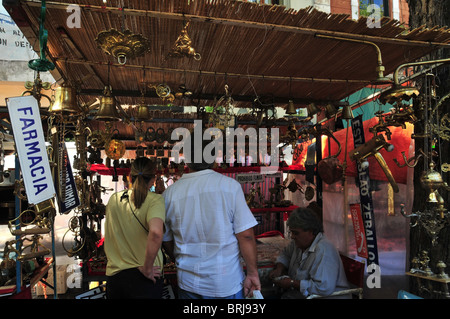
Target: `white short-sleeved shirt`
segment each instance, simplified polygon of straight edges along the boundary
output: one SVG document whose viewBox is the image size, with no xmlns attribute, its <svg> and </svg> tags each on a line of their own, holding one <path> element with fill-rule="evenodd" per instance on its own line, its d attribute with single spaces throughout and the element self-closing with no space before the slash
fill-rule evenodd
<svg viewBox="0 0 450 319">
<path fill-rule="evenodd" d="M 205 296 L 218 297 L 225 297 L 236 293 L 242 289 L 242 282 L 245 278 L 240 259 L 240 252 L 237 239 L 235 235 L 250 228 L 254 227 L 257 223 L 247 204 L 240 184 L 233 179 L 208 169 L 201 171 L 185 174 L 176 182 L 165 190 L 164 195 L 166 207 L 166 232 L 164 236 L 164 241 L 174 241 L 175 246 L 174 251 L 177 267 L 178 285 L 182 289 Z"/>
</svg>

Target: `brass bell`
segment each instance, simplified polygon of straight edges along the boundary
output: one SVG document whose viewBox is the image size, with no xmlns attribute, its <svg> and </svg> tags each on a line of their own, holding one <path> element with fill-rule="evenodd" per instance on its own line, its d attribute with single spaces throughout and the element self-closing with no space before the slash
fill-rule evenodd
<svg viewBox="0 0 450 319">
<path fill-rule="evenodd" d="M 329 119 L 336 115 L 337 111 L 336 107 L 333 104 L 329 103 L 325 106 L 325 110 L 327 118 L 329 118 Z"/>
<path fill-rule="evenodd" d="M 289 100 L 288 104 L 286 108 L 286 114 L 289 115 L 297 114 L 297 113 L 293 100 Z"/>
<path fill-rule="evenodd" d="M 76 90 L 67 84 L 63 84 L 63 85 L 55 89 L 55 99 L 51 104 L 48 110 L 51 114 L 52 113 L 73 114 L 81 112 L 76 99 Z"/>
<path fill-rule="evenodd" d="M 344 106 L 343 104 L 342 115 L 342 119 L 345 120 L 349 120 L 354 118 L 354 117 L 351 106 L 347 102 Z"/>
<path fill-rule="evenodd" d="M 96 116 L 95 115 L 94 120 L 103 121 L 116 121 L 120 119 L 119 114 L 117 110 L 115 104 L 115 99 L 111 95 L 110 89 L 106 89 L 105 92 L 104 96 L 101 97 L 99 109 Z"/>
<path fill-rule="evenodd" d="M 146 104 L 142 103 L 143 104 L 139 104 L 137 110 L 136 120 L 145 120 L 150 118 L 150 114 L 148 106 Z"/>
<path fill-rule="evenodd" d="M 319 113 L 320 109 L 314 104 L 316 103 L 311 103 L 307 105 L 307 111 L 308 117 L 311 117 L 318 113 Z"/>
</svg>

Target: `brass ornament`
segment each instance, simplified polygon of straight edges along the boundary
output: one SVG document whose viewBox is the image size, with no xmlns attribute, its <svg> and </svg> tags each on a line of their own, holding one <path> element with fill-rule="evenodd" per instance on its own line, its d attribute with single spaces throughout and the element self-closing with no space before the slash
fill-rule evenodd
<svg viewBox="0 0 450 319">
<path fill-rule="evenodd" d="M 88 136 L 87 140 L 89 141 L 90 145 L 96 148 L 101 147 L 105 144 L 105 133 L 100 130 L 93 130 Z"/>
<path fill-rule="evenodd" d="M 427 202 L 433 203 L 444 204 L 444 200 L 438 191 L 439 188 L 447 186 L 442 177 L 440 173 L 434 170 L 435 164 L 431 162 L 427 171 L 423 172 L 420 178 L 420 181 L 422 185 L 429 193 L 427 198 Z"/>
<path fill-rule="evenodd" d="M 41 100 L 43 97 L 47 99 L 51 105 L 52 101 L 51 98 L 45 94 L 44 94 L 40 91 L 45 90 L 49 90 L 51 87 L 51 83 L 47 82 L 43 82 L 40 78 L 40 73 L 38 70 L 36 77 L 34 81 L 26 81 L 24 85 L 24 87 L 27 89 L 21 93 L 22 96 L 29 95 L 33 95 L 36 99 L 40 108 L 41 104 Z"/>
<path fill-rule="evenodd" d="M 160 98 L 164 101 L 167 99 L 169 103 L 173 102 L 175 98 L 175 97 L 171 91 L 170 87 L 166 84 L 156 84 L 158 85 L 153 84 L 151 85 L 149 85 L 149 87 L 155 89 L 155 91 L 159 98 Z"/>
<path fill-rule="evenodd" d="M 392 104 L 396 102 L 407 101 L 414 97 L 418 97 L 420 93 L 418 89 L 414 87 L 402 86 L 399 82 L 399 70 L 406 67 L 424 65 L 429 64 L 446 63 L 450 63 L 450 57 L 445 59 L 433 60 L 427 61 L 423 61 L 408 63 L 403 64 L 397 67 L 393 75 L 394 81 L 392 88 L 386 91 L 381 94 L 379 100 L 384 104 L 388 103 Z"/>
<path fill-rule="evenodd" d="M 112 29 L 105 31 L 101 31 L 97 36 L 95 40 L 99 48 L 100 48 L 106 53 L 118 59 L 118 64 L 125 65 L 128 59 L 132 59 L 144 55 L 149 50 L 150 46 L 148 39 L 140 34 L 134 34 L 128 29 L 122 32 L 112 28 Z"/>
<path fill-rule="evenodd" d="M 135 139 L 136 143 L 140 144 L 144 142 L 145 142 L 146 136 L 145 131 L 140 126 L 135 132 Z"/>
<path fill-rule="evenodd" d="M 450 170 L 450 164 L 448 163 L 445 163 L 441 164 L 441 170 L 444 172 L 449 172 Z"/>
<path fill-rule="evenodd" d="M 171 93 L 171 90 L 169 86 L 165 84 L 158 84 L 155 88 L 156 93 L 160 98 L 164 99 L 169 97 Z"/>
<path fill-rule="evenodd" d="M 235 116 L 233 112 L 234 104 L 234 100 L 231 95 L 228 85 L 224 85 L 225 93 L 222 97 L 220 97 L 216 104 L 213 106 L 213 110 L 210 114 L 209 119 L 209 123 L 214 127 L 220 129 L 225 129 L 228 127 L 233 127 L 235 122 Z"/>
<path fill-rule="evenodd" d="M 172 49 L 168 54 L 169 57 L 173 57 L 177 58 L 184 57 L 191 57 L 195 59 L 193 60 L 200 60 L 202 56 L 198 53 L 196 51 L 191 45 L 192 41 L 187 32 L 187 29 L 189 25 L 189 22 L 186 22 L 181 32 L 181 33 L 175 42 L 174 45 Z"/>
<path fill-rule="evenodd" d="M 111 139 L 105 143 L 105 152 L 108 157 L 113 160 L 119 160 L 124 154 L 126 149 L 124 144 L 122 141 L 115 139 Z"/>
<path fill-rule="evenodd" d="M 449 214 L 442 205 L 438 205 L 430 208 L 426 208 L 425 210 L 414 213 L 407 214 L 404 209 L 404 205 L 402 204 L 400 205 L 401 209 L 400 212 L 404 217 L 409 218 L 414 218 L 416 222 L 411 223 L 411 227 L 415 227 L 420 224 L 425 230 L 427 234 L 431 237 L 432 246 L 436 246 L 438 242 L 438 235 L 443 228 L 448 227 L 449 223 Z"/>
<path fill-rule="evenodd" d="M 450 93 L 449 93 L 439 100 L 439 101 L 433 109 L 431 116 L 432 120 L 429 122 L 432 122 L 431 126 L 433 132 L 446 141 L 450 141 L 450 118 L 449 113 L 445 113 L 440 120 L 437 118 L 438 108 L 443 105 L 446 100 L 450 98 Z M 435 117 L 438 124 L 436 124 L 432 123 L 436 121 L 434 119 Z"/>
<path fill-rule="evenodd" d="M 420 181 L 423 187 L 429 192 L 426 200 L 427 206 L 423 211 L 419 211 L 415 213 L 406 214 L 404 210 L 404 206 L 402 203 L 400 213 L 407 218 L 415 218 L 415 223 L 410 225 L 413 227 L 420 225 L 425 229 L 427 233 L 431 238 L 432 246 L 437 246 L 438 235 L 441 230 L 449 225 L 450 219 L 450 215 L 444 204 L 444 200 L 438 191 L 441 187 L 449 191 L 450 187 L 444 182 L 440 173 L 434 170 L 435 164 L 431 162 L 427 171 L 423 172 L 420 178 Z"/>
<path fill-rule="evenodd" d="M 415 98 L 419 96 L 420 93 L 418 89 L 414 87 L 404 86 L 398 85 L 394 85 L 392 88 L 386 91 L 381 94 L 379 100 L 380 100 L 382 104 L 387 104 L 385 103 L 393 104 L 397 102 L 405 101 L 409 101 L 411 98 Z"/>
</svg>

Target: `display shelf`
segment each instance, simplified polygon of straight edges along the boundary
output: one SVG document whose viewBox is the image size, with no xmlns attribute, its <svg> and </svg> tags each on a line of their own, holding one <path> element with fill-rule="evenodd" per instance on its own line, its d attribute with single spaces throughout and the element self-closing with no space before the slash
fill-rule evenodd
<svg viewBox="0 0 450 319">
<path fill-rule="evenodd" d="M 280 207 L 262 208 L 251 208 L 252 213 L 275 213 L 279 212 L 282 213 L 287 212 L 291 212 L 295 209 L 299 207 L 295 205 L 289 205 L 291 206 L 284 207 Z"/>
<path fill-rule="evenodd" d="M 103 164 L 92 164 L 89 168 L 90 172 L 95 172 L 101 175 L 115 175 L 115 173 L 119 176 L 125 175 L 129 175 L 130 169 L 131 168 L 118 168 L 114 169 L 114 167 L 108 167 Z"/>
<path fill-rule="evenodd" d="M 280 171 L 288 173 L 304 173 L 304 167 L 300 165 L 293 165 L 289 166 L 242 166 L 236 167 L 218 168 L 214 168 L 215 171 L 221 173 L 241 173 L 252 172 L 263 173 L 278 172 Z M 101 175 L 115 175 L 114 167 L 108 167 L 103 164 L 93 164 L 89 166 L 89 171 L 96 172 Z M 116 168 L 116 174 L 119 176 L 128 175 L 130 171 L 130 168 Z M 171 169 L 167 168 L 164 171 L 164 173 L 171 173 Z M 186 172 L 190 171 L 186 166 L 185 171 Z M 174 173 L 178 170 L 174 169 Z"/>
</svg>

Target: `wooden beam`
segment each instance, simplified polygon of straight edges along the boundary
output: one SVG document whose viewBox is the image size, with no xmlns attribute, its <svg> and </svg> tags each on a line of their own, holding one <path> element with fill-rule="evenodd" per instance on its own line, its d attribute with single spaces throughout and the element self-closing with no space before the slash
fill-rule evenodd
<svg viewBox="0 0 450 319">
<path fill-rule="evenodd" d="M 69 63 L 87 65 L 105 66 L 106 67 L 130 68 L 134 69 L 154 71 L 164 72 L 187 73 L 205 76 L 215 76 L 231 78 L 235 77 L 240 78 L 260 80 L 285 81 L 296 81 L 314 83 L 314 82 L 319 83 L 362 84 L 370 84 L 370 80 L 356 80 L 340 79 L 322 78 L 300 77 L 277 76 L 234 73 L 215 72 L 209 71 L 195 70 L 168 68 L 156 67 L 145 65 L 137 65 L 127 64 L 123 65 L 118 63 L 114 63 L 98 61 L 90 61 L 82 59 L 69 59 L 62 57 L 55 57 L 54 60 Z"/>
</svg>

